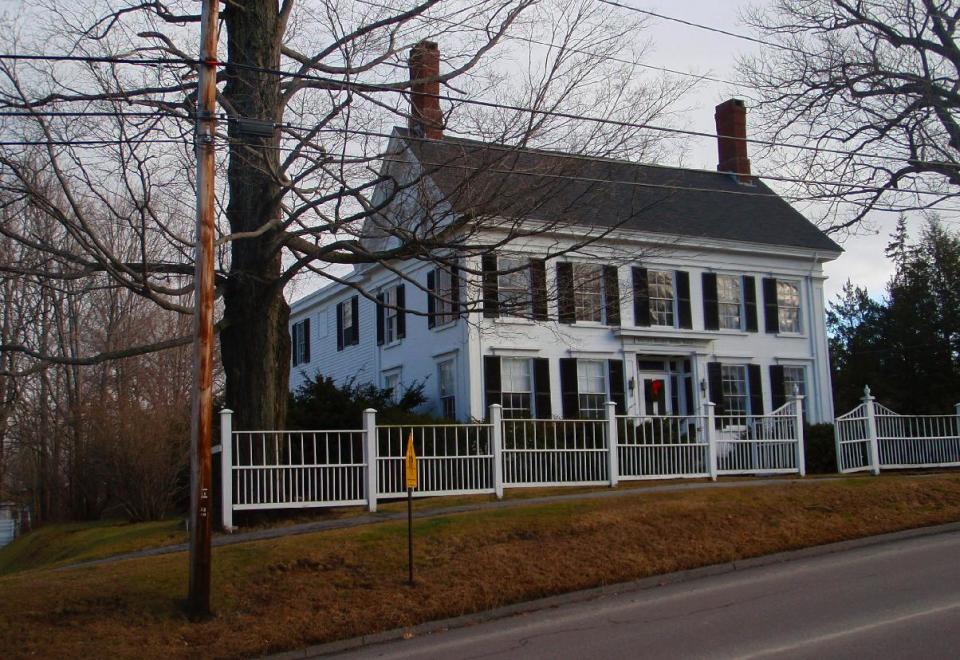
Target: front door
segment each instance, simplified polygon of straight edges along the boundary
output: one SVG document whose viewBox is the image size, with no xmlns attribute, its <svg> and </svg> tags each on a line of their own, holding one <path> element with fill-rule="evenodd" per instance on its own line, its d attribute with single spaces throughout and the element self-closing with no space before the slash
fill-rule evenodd
<svg viewBox="0 0 960 660">
<path fill-rule="evenodd" d="M 640 415 L 647 416 L 667 415 L 671 414 L 669 406 L 670 397 L 667 396 L 669 385 L 669 374 L 664 371 L 655 372 L 651 371 L 642 371 L 637 374 L 640 387 Z"/>
</svg>

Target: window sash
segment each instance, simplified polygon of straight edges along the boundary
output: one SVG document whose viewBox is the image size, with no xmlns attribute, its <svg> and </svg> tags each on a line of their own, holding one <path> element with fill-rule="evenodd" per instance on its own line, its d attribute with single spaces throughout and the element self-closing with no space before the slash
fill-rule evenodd
<svg viewBox="0 0 960 660">
<path fill-rule="evenodd" d="M 453 280 L 451 272 L 447 269 L 437 268 L 434 272 L 435 291 L 434 294 L 434 312 L 435 324 L 438 326 L 453 322 L 455 319 L 453 299 L 453 288 L 452 284 Z"/>
<path fill-rule="evenodd" d="M 454 360 L 448 360 L 438 364 L 439 378 L 438 376 L 439 397 L 442 416 L 449 419 L 454 419 L 456 416 L 455 393 Z"/>
<path fill-rule="evenodd" d="M 781 332 L 800 333 L 800 296 L 799 287 L 796 282 L 777 280 L 777 305 L 779 328 Z"/>
<path fill-rule="evenodd" d="M 741 280 L 738 276 L 717 275 L 717 292 L 719 323 L 721 329 L 742 329 L 742 301 Z"/>
<path fill-rule="evenodd" d="M 652 325 L 666 326 L 673 327 L 675 323 L 675 291 L 672 271 L 648 271 L 648 292 L 650 311 L 650 321 Z"/>
<path fill-rule="evenodd" d="M 306 362 L 305 358 L 306 356 L 306 324 L 304 320 L 293 324 L 294 354 L 294 360 L 295 366 Z"/>
<path fill-rule="evenodd" d="M 498 268 L 501 272 L 498 276 L 498 302 L 501 315 L 527 318 L 531 317 L 531 301 L 532 286 L 531 275 L 528 262 L 522 258 L 500 256 L 498 263 Z"/>
<path fill-rule="evenodd" d="M 602 270 L 600 266 L 595 264 L 573 263 L 575 320 L 579 321 L 602 322 L 603 304 L 603 295 L 601 274 Z"/>
<path fill-rule="evenodd" d="M 396 309 L 397 299 L 396 286 L 382 292 L 384 332 L 384 343 L 388 344 L 393 342 L 399 338 L 398 334 L 398 310 Z"/>
<path fill-rule="evenodd" d="M 748 415 L 748 405 L 749 401 L 747 381 L 746 367 L 741 365 L 723 365 L 721 369 L 721 383 L 726 413 L 730 415 Z"/>
</svg>

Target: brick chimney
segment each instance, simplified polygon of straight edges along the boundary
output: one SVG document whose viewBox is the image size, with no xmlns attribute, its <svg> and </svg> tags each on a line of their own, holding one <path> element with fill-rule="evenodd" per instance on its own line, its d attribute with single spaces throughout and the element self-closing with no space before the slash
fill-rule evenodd
<svg viewBox="0 0 960 660">
<path fill-rule="evenodd" d="M 443 118 L 438 97 L 440 90 L 439 81 L 413 84 L 411 88 L 411 114 L 408 128 L 414 135 L 438 140 L 443 138 Z M 409 50 L 409 68 L 411 81 L 439 76 L 440 60 L 439 48 L 437 43 L 423 40 Z"/>
<path fill-rule="evenodd" d="M 730 99 L 717 106 L 715 110 L 716 131 L 718 135 L 718 171 L 735 174 L 740 183 L 753 184 L 751 173 L 750 162 L 747 155 L 746 128 L 746 109 L 743 101 L 739 99 Z"/>
</svg>

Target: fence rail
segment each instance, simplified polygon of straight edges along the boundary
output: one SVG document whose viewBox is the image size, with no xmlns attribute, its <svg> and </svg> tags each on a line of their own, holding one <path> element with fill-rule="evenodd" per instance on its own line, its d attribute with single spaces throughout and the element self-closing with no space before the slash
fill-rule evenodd
<svg viewBox="0 0 960 660">
<path fill-rule="evenodd" d="M 882 469 L 949 467 L 960 466 L 960 403 L 956 406 L 954 415 L 901 415 L 878 403 L 866 386 L 862 403 L 852 410 L 836 419 L 835 428 L 838 470 L 843 473 L 870 470 L 877 474 Z"/>
<path fill-rule="evenodd" d="M 606 484 L 610 481 L 608 466 L 607 420 L 503 420 L 503 481 L 505 486 L 518 487 Z"/>
<path fill-rule="evenodd" d="M 710 477 L 737 473 L 804 472 L 800 436 L 800 397 L 770 415 L 747 418 L 715 417 L 711 403 L 703 415 L 639 417 L 615 416 L 615 404 L 608 401 L 604 419 L 563 420 L 503 419 L 500 405 L 491 405 L 488 424 L 377 425 L 375 410 L 364 411 L 363 429 L 324 431 L 232 431 L 232 411 L 221 411 L 221 483 L 229 485 L 221 497 L 223 527 L 232 529 L 234 511 L 265 509 L 364 505 L 375 512 L 378 500 L 405 495 L 404 461 L 408 442 L 411 437 L 418 463 L 416 496 L 456 495 L 491 493 L 501 498 L 504 488 L 617 484 L 620 479 L 660 479 Z"/>
<path fill-rule="evenodd" d="M 418 484 L 413 494 L 421 496 L 494 493 L 492 433 L 490 424 L 469 424 L 471 425 L 377 426 L 377 491 L 379 496 L 400 496 L 406 493 L 404 474 L 404 458 L 408 439 L 412 437 L 418 464 Z"/>
<path fill-rule="evenodd" d="M 708 416 L 660 416 L 656 417 L 620 416 L 618 420 L 618 458 L 620 479 L 631 480 L 707 477 L 711 475 L 709 439 L 707 434 Z"/>
</svg>

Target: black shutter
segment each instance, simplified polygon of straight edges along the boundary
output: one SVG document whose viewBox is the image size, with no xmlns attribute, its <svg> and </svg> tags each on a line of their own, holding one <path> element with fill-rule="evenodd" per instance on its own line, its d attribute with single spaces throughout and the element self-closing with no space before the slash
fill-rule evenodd
<svg viewBox="0 0 960 660">
<path fill-rule="evenodd" d="M 715 413 L 718 415 L 726 414 L 726 408 L 723 395 L 722 382 L 722 370 L 721 363 L 717 362 L 711 362 L 707 364 L 708 384 L 708 392 L 710 401 L 715 404 Z"/>
<path fill-rule="evenodd" d="M 549 361 L 547 358 L 533 358 L 533 367 L 534 409 L 532 413 L 537 419 L 550 419 L 552 416 L 552 410 L 550 386 Z"/>
<path fill-rule="evenodd" d="M 678 317 L 678 327 L 682 329 L 692 329 L 692 316 L 690 290 L 690 282 L 689 273 L 682 271 L 676 271 L 675 275 Z"/>
<path fill-rule="evenodd" d="M 704 318 L 704 326 L 706 330 L 719 330 L 719 315 L 717 285 L 717 276 L 713 273 L 704 273 L 702 276 L 702 287 Z"/>
<path fill-rule="evenodd" d="M 291 328 L 291 358 L 292 366 L 298 366 L 298 355 L 297 346 L 298 344 L 297 339 L 299 331 L 298 324 L 294 323 Z"/>
<path fill-rule="evenodd" d="M 483 316 L 486 318 L 495 318 L 499 316 L 499 309 L 497 259 L 496 255 L 490 254 L 482 255 L 482 285 L 483 307 Z"/>
<path fill-rule="evenodd" d="M 576 320 L 574 293 L 573 270 L 573 264 L 569 262 L 562 262 L 556 264 L 556 272 L 558 295 L 558 320 L 563 323 L 573 324 Z"/>
<path fill-rule="evenodd" d="M 435 313 L 436 303 L 435 297 L 436 283 L 436 270 L 430 270 L 427 274 L 427 322 L 428 328 L 433 328 L 436 323 Z"/>
<path fill-rule="evenodd" d="M 560 363 L 562 414 L 564 419 L 576 419 L 580 417 L 578 387 L 577 360 L 574 358 L 560 358 Z"/>
<path fill-rule="evenodd" d="M 763 396 L 760 365 L 750 364 L 747 366 L 749 386 L 750 406 L 750 413 L 753 415 L 762 415 L 764 411 L 763 404 Z"/>
<path fill-rule="evenodd" d="M 786 404 L 786 395 L 784 377 L 784 367 L 781 365 L 770 365 L 769 370 L 771 389 L 772 409 L 776 409 Z"/>
<path fill-rule="evenodd" d="M 461 302 L 461 284 L 458 266 L 455 264 L 451 266 L 451 308 L 454 318 L 460 318 L 462 313 Z"/>
<path fill-rule="evenodd" d="M 376 297 L 377 301 L 376 310 L 376 321 L 377 343 L 379 345 L 383 345 L 384 341 L 385 329 L 384 330 L 385 320 L 384 295 L 380 292 Z"/>
<path fill-rule="evenodd" d="M 694 407 L 693 378 L 688 376 L 683 377 L 685 398 L 686 400 L 686 409 L 683 414 L 693 415 L 694 414 L 700 414 L 699 412 L 695 412 Z"/>
<path fill-rule="evenodd" d="M 355 345 L 359 343 L 359 296 L 353 296 L 351 300 L 352 331 L 350 343 Z"/>
<path fill-rule="evenodd" d="M 501 365 L 500 358 L 495 356 L 486 356 L 483 358 L 484 368 L 484 380 L 485 404 L 488 411 L 491 404 L 502 404 Z"/>
<path fill-rule="evenodd" d="M 632 272 L 633 295 L 634 305 L 634 325 L 639 326 L 650 326 L 649 286 L 648 281 L 647 268 L 633 267 Z"/>
<path fill-rule="evenodd" d="M 337 304 L 336 309 L 337 346 L 337 350 L 342 351 L 344 347 L 343 326 L 343 302 Z"/>
<path fill-rule="evenodd" d="M 626 401 L 624 377 L 624 364 L 623 360 L 608 360 L 608 366 L 609 386 L 611 399 L 616 405 L 616 414 L 626 414 Z"/>
<path fill-rule="evenodd" d="M 618 271 L 616 266 L 603 266 L 603 281 L 604 295 L 605 321 L 607 325 L 618 326 L 621 324 L 620 313 L 620 297 L 619 288 Z"/>
<path fill-rule="evenodd" d="M 532 290 L 532 308 L 534 320 L 541 321 L 548 320 L 547 292 L 546 285 L 546 268 L 544 259 L 530 259 L 530 267 Z"/>
<path fill-rule="evenodd" d="M 310 320 L 308 316 L 303 322 L 301 331 L 303 335 L 304 348 L 303 359 L 303 363 L 309 363 L 311 358 L 310 355 Z"/>
<path fill-rule="evenodd" d="M 777 280 L 774 278 L 764 278 L 762 282 L 764 311 L 765 317 L 765 329 L 767 333 L 775 334 L 779 332 L 779 322 L 777 298 Z"/>
<path fill-rule="evenodd" d="M 752 276 L 742 276 L 742 286 L 744 294 L 745 322 L 747 332 L 758 332 L 757 306 L 755 278 Z"/>
<path fill-rule="evenodd" d="M 399 284 L 396 289 L 397 322 L 397 338 L 400 339 L 405 338 L 405 313 L 405 288 L 404 284 Z"/>
</svg>

